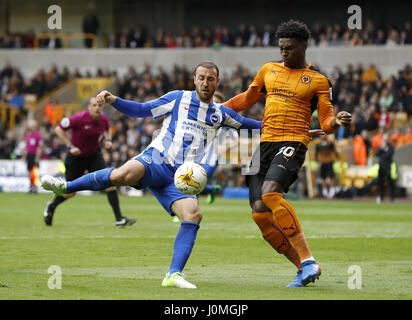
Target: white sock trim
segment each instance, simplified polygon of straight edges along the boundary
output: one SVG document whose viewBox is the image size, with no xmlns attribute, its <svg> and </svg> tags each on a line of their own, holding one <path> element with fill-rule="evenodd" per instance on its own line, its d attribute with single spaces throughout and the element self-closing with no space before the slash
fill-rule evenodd
<svg viewBox="0 0 412 320">
<path fill-rule="evenodd" d="M 314 257 L 312 256 L 308 258 L 301 261 L 301 264 L 307 261 L 315 261 Z"/>
</svg>

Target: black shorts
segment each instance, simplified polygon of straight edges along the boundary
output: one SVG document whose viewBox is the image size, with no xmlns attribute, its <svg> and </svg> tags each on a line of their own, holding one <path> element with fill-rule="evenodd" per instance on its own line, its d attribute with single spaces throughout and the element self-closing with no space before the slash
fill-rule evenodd
<svg viewBox="0 0 412 320">
<path fill-rule="evenodd" d="M 36 162 L 35 163 L 36 154 L 27 154 L 26 158 L 27 166 L 27 170 L 30 172 L 33 168 L 35 166 Z"/>
<path fill-rule="evenodd" d="M 253 175 L 249 175 L 246 177 L 246 181 L 249 188 L 249 200 L 252 205 L 257 200 L 262 200 L 261 195 L 262 195 L 261 190 L 264 181 L 273 181 L 279 183 L 282 187 L 285 193 L 287 193 L 290 186 L 297 180 L 299 172 L 304 162 L 307 149 L 303 143 L 299 142 L 293 142 L 261 142 L 260 147 L 253 156 L 250 167 L 252 172 L 256 173 Z"/>
<path fill-rule="evenodd" d="M 105 162 L 100 152 L 98 152 L 92 156 L 84 157 L 80 157 L 74 156 L 68 153 L 65 160 L 65 164 L 66 170 L 65 175 L 66 181 L 71 181 L 76 179 L 84 175 L 86 170 L 90 173 L 99 170 L 103 169 L 107 167 Z"/>
<path fill-rule="evenodd" d="M 320 166 L 320 175 L 322 179 L 331 178 L 335 177 L 334 176 L 334 171 L 333 167 L 334 161 L 326 163 L 321 163 Z"/>
</svg>

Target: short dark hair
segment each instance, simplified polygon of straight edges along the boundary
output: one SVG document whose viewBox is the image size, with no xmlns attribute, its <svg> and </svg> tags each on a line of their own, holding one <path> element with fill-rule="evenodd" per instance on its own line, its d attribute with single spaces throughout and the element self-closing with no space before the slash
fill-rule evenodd
<svg viewBox="0 0 412 320">
<path fill-rule="evenodd" d="M 219 77 L 219 70 L 216 64 L 212 62 L 208 61 L 204 61 L 196 65 L 195 69 L 194 70 L 194 74 L 196 74 L 196 72 L 199 67 L 203 67 L 209 69 L 215 69 L 217 73 L 217 77 Z"/>
<path fill-rule="evenodd" d="M 311 33 L 309 29 L 305 23 L 290 19 L 292 20 L 290 20 L 279 25 L 276 32 L 276 35 L 275 35 L 277 39 L 284 38 L 293 38 L 300 41 L 305 42 L 307 42 L 310 37 Z"/>
</svg>

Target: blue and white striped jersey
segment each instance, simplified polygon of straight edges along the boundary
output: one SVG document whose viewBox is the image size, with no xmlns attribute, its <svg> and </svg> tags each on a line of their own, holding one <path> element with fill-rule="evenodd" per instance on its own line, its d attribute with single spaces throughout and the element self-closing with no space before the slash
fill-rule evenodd
<svg viewBox="0 0 412 320">
<path fill-rule="evenodd" d="M 151 116 L 157 118 L 164 116 L 162 127 L 160 132 L 147 148 L 153 148 L 158 151 L 165 162 L 173 166 L 177 166 L 184 162 L 193 161 L 199 163 L 205 163 L 208 147 L 215 137 L 218 129 L 223 126 L 239 129 L 261 129 L 261 122 L 243 117 L 223 105 L 212 102 L 208 104 L 198 100 L 195 91 L 190 91 L 177 90 L 168 93 L 157 99 L 143 103 L 124 100 L 118 97 L 112 107 L 129 116 L 138 117 L 147 117 Z"/>
</svg>

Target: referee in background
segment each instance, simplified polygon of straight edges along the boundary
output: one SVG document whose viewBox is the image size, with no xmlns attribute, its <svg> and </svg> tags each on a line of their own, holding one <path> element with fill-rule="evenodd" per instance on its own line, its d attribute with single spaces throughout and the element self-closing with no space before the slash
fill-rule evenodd
<svg viewBox="0 0 412 320">
<path fill-rule="evenodd" d="M 90 173 L 107 167 L 100 151 L 101 141 L 106 149 L 111 149 L 112 145 L 109 118 L 103 114 L 104 104 L 99 105 L 93 96 L 89 102 L 88 109 L 72 116 L 63 118 L 59 124 L 55 129 L 56 134 L 68 148 L 68 152 L 65 161 L 66 170 L 65 175 L 66 181 L 71 181 L 83 175 L 86 171 Z M 121 228 L 135 223 L 136 219 L 122 216 L 119 205 L 119 201 L 116 187 L 113 186 L 106 189 L 108 200 L 113 210 L 116 221 L 116 227 Z M 55 210 L 58 206 L 69 198 L 73 197 L 75 193 L 56 196 L 52 201 L 47 203 L 44 212 L 44 221 L 47 226 L 51 226 Z M 66 131 L 71 130 L 71 138 L 69 138 Z"/>
</svg>

